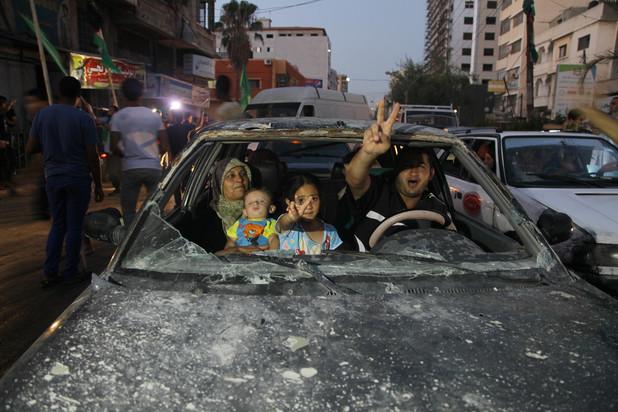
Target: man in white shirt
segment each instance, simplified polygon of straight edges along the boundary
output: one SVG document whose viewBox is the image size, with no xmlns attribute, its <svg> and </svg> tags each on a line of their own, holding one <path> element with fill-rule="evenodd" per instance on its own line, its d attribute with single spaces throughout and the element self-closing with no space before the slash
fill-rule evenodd
<svg viewBox="0 0 618 412">
<path fill-rule="evenodd" d="M 135 79 L 126 79 L 122 85 L 122 91 L 128 101 L 127 106 L 113 116 L 111 124 L 111 146 L 112 152 L 122 157 L 121 198 L 121 204 L 125 225 L 129 226 L 135 217 L 137 202 L 141 186 L 144 184 L 149 194 L 155 189 L 161 175 L 161 169 L 160 156 L 169 150 L 169 145 L 166 131 L 159 115 L 151 110 L 141 105 L 143 87 L 141 83 Z"/>
</svg>

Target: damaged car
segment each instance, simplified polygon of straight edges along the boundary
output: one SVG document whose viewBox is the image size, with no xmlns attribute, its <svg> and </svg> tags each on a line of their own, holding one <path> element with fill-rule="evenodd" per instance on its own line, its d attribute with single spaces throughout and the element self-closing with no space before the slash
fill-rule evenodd
<svg viewBox="0 0 618 412">
<path fill-rule="evenodd" d="M 618 297 L 618 215 L 615 210 L 618 202 L 618 147 L 608 137 L 582 133 L 508 132 L 481 130 L 456 130 L 457 135 L 478 155 L 486 166 L 494 172 L 521 204 L 535 222 L 547 218 L 548 214 L 564 213 L 572 220 L 574 229 L 572 236 L 550 242 L 564 264 L 573 269 L 592 283 Z M 512 228 L 474 178 L 463 169 L 455 156 L 445 152 L 441 157 L 441 165 L 447 176 L 455 208 L 463 214 L 482 221 L 505 233 L 513 233 Z"/>
<path fill-rule="evenodd" d="M 551 220 L 534 223 L 512 194 L 462 141 L 439 129 L 397 123 L 392 127 L 391 150 L 379 159 L 379 173 L 392 173 L 399 150 L 407 146 L 429 148 L 435 173 L 427 188 L 448 207 L 456 231 L 405 222 L 419 219 L 418 215 L 385 222 L 402 230 L 388 231 L 365 253 L 348 244 L 318 255 L 296 255 L 285 250 L 220 255 L 210 246 L 215 229 L 205 219 L 217 184 L 213 177 L 221 159 L 234 158 L 250 167 L 251 186 L 268 187 L 278 200 L 282 183 L 303 168 L 323 181 L 322 218 L 344 232 L 348 219 L 345 201 L 345 165 L 342 158 L 327 171 L 316 157 L 346 152 L 361 142 L 370 121 L 287 118 L 224 121 L 204 128 L 174 162 L 128 228 L 117 210 L 90 212 L 85 226 L 88 236 L 117 244 L 117 250 L 103 274 L 93 274 L 91 285 L 0 380 L 0 402 L 9 410 L 252 410 L 615 410 L 618 406 L 618 301 L 566 270 L 542 233 L 559 239 L 572 230 Z M 513 231 L 510 235 L 456 209 L 447 181 L 435 151 L 450 151 L 491 199 Z M 259 159 L 254 152 L 267 146 L 280 161 Z M 173 198 L 176 191 L 182 194 L 178 205 Z"/>
</svg>

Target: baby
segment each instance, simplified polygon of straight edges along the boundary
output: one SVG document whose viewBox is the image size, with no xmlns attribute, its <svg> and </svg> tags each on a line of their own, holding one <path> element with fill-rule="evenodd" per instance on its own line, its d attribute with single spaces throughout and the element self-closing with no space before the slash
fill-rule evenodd
<svg viewBox="0 0 618 412">
<path fill-rule="evenodd" d="M 260 188 L 255 188 L 250 190 L 245 194 L 244 203 L 243 216 L 230 227 L 227 232 L 228 239 L 225 248 L 237 246 L 250 246 L 248 245 L 263 246 L 263 250 L 275 250 L 279 249 L 279 237 L 275 230 L 275 219 L 268 217 L 277 209 L 273 203 L 271 194 L 266 189 Z"/>
</svg>

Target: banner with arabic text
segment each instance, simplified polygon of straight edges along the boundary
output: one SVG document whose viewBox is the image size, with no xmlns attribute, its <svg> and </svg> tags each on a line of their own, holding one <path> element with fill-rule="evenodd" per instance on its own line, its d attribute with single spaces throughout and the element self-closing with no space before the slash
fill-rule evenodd
<svg viewBox="0 0 618 412">
<path fill-rule="evenodd" d="M 80 81 L 82 88 L 89 89 L 102 89 L 110 87 L 110 70 L 102 64 L 101 58 L 92 56 L 71 53 L 70 68 L 70 75 L 76 78 Z M 145 83 L 146 72 L 144 65 L 134 65 L 115 60 L 114 63 L 121 73 L 111 73 L 111 78 L 114 88 L 120 88 L 123 81 L 128 78 L 135 78 Z"/>
</svg>

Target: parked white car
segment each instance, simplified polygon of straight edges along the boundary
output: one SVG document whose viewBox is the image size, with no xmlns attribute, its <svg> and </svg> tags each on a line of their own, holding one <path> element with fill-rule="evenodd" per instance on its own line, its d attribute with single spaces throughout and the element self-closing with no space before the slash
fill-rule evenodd
<svg viewBox="0 0 618 412">
<path fill-rule="evenodd" d="M 504 132 L 485 129 L 453 131 L 464 141 L 510 190 L 536 223 L 546 210 L 566 213 L 573 220 L 574 232 L 570 239 L 556 243 L 552 246 L 566 265 L 576 270 L 591 282 L 616 294 L 618 286 L 618 147 L 608 138 L 591 134 L 532 132 Z M 512 233 L 512 228 L 480 186 L 464 170 L 455 155 L 445 152 L 440 155 L 440 162 L 448 180 L 455 209 L 469 216 L 482 221 L 505 233 Z"/>
</svg>

